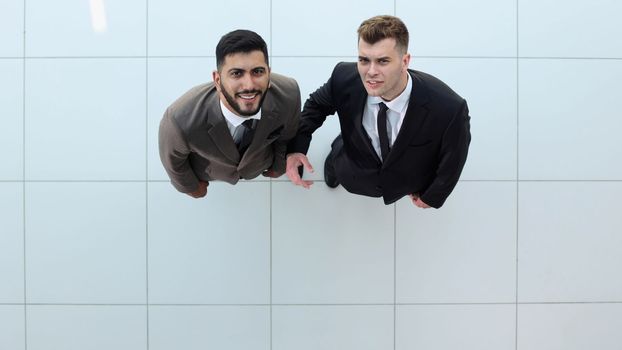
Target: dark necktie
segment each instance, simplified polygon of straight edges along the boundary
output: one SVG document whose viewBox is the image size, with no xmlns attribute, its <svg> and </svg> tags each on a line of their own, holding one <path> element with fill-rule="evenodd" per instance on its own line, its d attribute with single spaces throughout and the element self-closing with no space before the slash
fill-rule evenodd
<svg viewBox="0 0 622 350">
<path fill-rule="evenodd" d="M 387 128 L 387 112 L 388 108 L 382 101 L 379 105 L 379 111 L 377 117 L 377 126 L 379 137 L 382 159 L 386 160 L 388 154 L 390 149 L 390 145 L 388 137 Z"/>
<path fill-rule="evenodd" d="M 254 124 L 253 119 L 249 119 L 245 121 L 239 126 L 243 128 L 242 132 L 242 136 L 237 145 L 238 150 L 241 156 L 243 154 L 249 146 L 253 138 L 254 132 L 254 127 L 253 129 Z"/>
</svg>

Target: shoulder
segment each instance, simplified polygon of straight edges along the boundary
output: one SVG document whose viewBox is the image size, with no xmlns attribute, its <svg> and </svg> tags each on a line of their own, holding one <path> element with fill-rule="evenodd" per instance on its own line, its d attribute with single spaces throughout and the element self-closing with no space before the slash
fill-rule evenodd
<svg viewBox="0 0 622 350">
<path fill-rule="evenodd" d="M 206 83 L 204 84 L 198 85 L 190 89 L 174 101 L 168 108 L 169 112 L 175 112 L 175 114 L 186 114 L 191 111 L 195 110 L 197 106 L 206 101 L 210 95 L 215 94 L 216 90 L 213 83 Z"/>
<path fill-rule="evenodd" d="M 413 70 L 408 70 L 413 78 L 415 93 L 420 89 L 419 93 L 426 95 L 428 102 L 435 106 L 444 108 L 460 108 L 465 102 L 465 100 L 449 86 L 438 78 L 430 74 L 424 72 Z"/>
<path fill-rule="evenodd" d="M 333 79 L 343 80 L 358 79 L 359 77 L 357 66 L 356 62 L 339 62 L 335 67 L 332 74 Z"/>
<path fill-rule="evenodd" d="M 288 96 L 295 95 L 299 94 L 299 88 L 298 84 L 296 80 L 290 77 L 273 72 L 270 76 L 270 91 L 277 95 L 283 95 Z"/>
<path fill-rule="evenodd" d="M 207 83 L 193 87 L 173 102 L 167 109 L 164 116 L 170 118 L 183 130 L 189 130 L 199 125 L 203 124 L 207 116 L 210 104 L 215 104 L 219 100 L 216 89 L 213 83 Z"/>
</svg>

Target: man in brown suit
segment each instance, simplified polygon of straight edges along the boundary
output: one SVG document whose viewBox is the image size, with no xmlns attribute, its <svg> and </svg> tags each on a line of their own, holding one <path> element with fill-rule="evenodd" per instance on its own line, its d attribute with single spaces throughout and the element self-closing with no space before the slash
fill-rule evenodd
<svg viewBox="0 0 622 350">
<path fill-rule="evenodd" d="M 261 174 L 270 177 L 278 177 L 285 172 L 287 143 L 296 133 L 300 112 L 300 93 L 296 80 L 270 72 L 266 42 L 257 34 L 247 30 L 236 30 L 223 36 L 216 48 L 217 70 L 213 72 L 213 82 L 197 86 L 188 91 L 168 107 L 160 124 L 159 137 L 160 158 L 175 188 L 197 199 L 206 196 L 209 181 L 218 180 L 235 184 L 241 179 L 252 179 Z"/>
</svg>

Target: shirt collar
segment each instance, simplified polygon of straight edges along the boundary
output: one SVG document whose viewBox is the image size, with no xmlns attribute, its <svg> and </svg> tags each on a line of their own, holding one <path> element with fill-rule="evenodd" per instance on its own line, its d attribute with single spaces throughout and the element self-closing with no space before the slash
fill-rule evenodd
<svg viewBox="0 0 622 350">
<path fill-rule="evenodd" d="M 255 115 L 248 117 L 242 117 L 235 114 L 228 109 L 220 99 L 220 105 L 222 113 L 226 120 L 231 124 L 236 127 L 242 124 L 244 121 L 252 119 L 257 119 L 257 120 L 261 119 L 261 107 L 259 110 Z"/>
<path fill-rule="evenodd" d="M 383 101 L 389 109 L 394 111 L 400 113 L 406 109 L 408 105 L 412 91 L 412 80 L 409 73 L 407 73 L 407 84 L 405 88 L 402 93 L 392 100 L 387 102 L 383 100 L 380 96 L 367 96 L 367 104 L 370 105 L 378 104 Z"/>
</svg>

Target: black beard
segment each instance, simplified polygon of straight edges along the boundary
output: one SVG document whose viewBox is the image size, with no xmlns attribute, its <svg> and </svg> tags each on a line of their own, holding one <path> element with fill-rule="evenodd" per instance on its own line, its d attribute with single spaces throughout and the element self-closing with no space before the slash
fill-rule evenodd
<svg viewBox="0 0 622 350">
<path fill-rule="evenodd" d="M 235 101 L 234 97 L 228 94 L 221 82 L 220 89 L 223 95 L 228 103 L 234 110 L 238 115 L 245 117 L 249 117 L 255 115 L 260 109 L 263 103 L 267 93 L 263 93 L 259 90 L 246 90 L 238 93 L 238 94 L 253 93 L 261 93 L 261 98 L 258 105 L 257 109 L 253 111 L 248 112 L 242 111 L 239 104 Z"/>
</svg>

